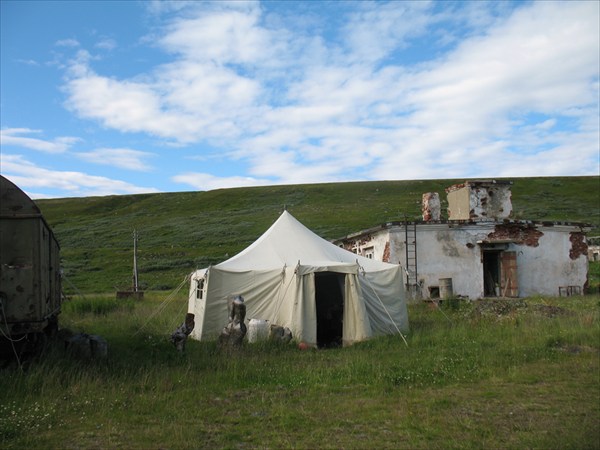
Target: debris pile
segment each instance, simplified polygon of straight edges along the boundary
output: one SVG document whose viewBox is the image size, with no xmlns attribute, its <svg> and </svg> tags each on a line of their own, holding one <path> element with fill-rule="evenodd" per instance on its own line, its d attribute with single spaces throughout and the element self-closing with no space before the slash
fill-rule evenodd
<svg viewBox="0 0 600 450">
<path fill-rule="evenodd" d="M 498 317 L 512 314 L 527 307 L 527 303 L 521 299 L 486 299 L 484 300 L 480 300 L 475 303 L 473 314 L 477 316 L 496 316 Z"/>
<path fill-rule="evenodd" d="M 84 333 L 80 333 L 72 336 L 65 340 L 65 347 L 69 354 L 78 359 L 83 359 L 87 360 L 94 359 L 106 359 L 108 355 L 108 343 L 103 337 L 96 335 L 91 335 Z"/>
</svg>

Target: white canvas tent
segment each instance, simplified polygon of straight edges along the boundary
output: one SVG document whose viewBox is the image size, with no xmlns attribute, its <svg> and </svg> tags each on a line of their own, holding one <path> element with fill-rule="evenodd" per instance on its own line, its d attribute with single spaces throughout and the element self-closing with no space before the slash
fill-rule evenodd
<svg viewBox="0 0 600 450">
<path fill-rule="evenodd" d="M 217 265 L 193 272 L 191 281 L 188 312 L 195 315 L 195 327 L 190 337 L 200 340 L 216 339 L 228 320 L 227 297 L 242 294 L 247 308 L 246 320 L 259 319 L 290 328 L 295 339 L 313 346 L 340 344 L 348 345 L 378 335 L 404 332 L 409 329 L 401 266 L 375 261 L 349 252 L 319 237 L 285 211 L 271 227 L 251 245 L 235 256 Z"/>
</svg>

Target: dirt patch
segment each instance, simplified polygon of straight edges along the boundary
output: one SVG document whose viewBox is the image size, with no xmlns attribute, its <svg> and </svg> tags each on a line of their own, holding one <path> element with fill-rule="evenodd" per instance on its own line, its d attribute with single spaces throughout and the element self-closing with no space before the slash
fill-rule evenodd
<svg viewBox="0 0 600 450">
<path fill-rule="evenodd" d="M 540 304 L 531 305 L 531 309 L 537 314 L 541 315 L 545 317 L 552 318 L 562 316 L 571 316 L 574 314 L 573 311 L 557 306 L 548 305 Z"/>
<path fill-rule="evenodd" d="M 574 312 L 570 310 L 557 306 L 542 304 L 533 304 L 529 305 L 524 299 L 504 298 L 492 298 L 490 299 L 482 299 L 475 302 L 474 308 L 472 314 L 478 317 L 489 316 L 503 317 L 519 313 L 529 312 L 541 316 L 549 318 L 572 316 Z"/>
<path fill-rule="evenodd" d="M 598 349 L 589 346 L 579 345 L 564 345 L 557 348 L 560 352 L 561 351 L 572 354 L 587 353 L 600 353 Z"/>
<path fill-rule="evenodd" d="M 524 300 L 520 299 L 507 299 L 496 298 L 492 299 L 484 299 L 476 301 L 473 314 L 477 316 L 505 316 L 524 309 L 528 306 Z"/>
</svg>

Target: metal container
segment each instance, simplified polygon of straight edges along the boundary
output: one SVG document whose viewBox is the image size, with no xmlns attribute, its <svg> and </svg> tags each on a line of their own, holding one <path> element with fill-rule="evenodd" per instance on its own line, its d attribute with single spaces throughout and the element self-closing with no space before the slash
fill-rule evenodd
<svg viewBox="0 0 600 450">
<path fill-rule="evenodd" d="M 29 340 L 32 335 L 50 333 L 56 330 L 58 317 L 61 310 L 61 299 L 60 246 L 38 207 L 25 193 L 9 180 L 0 175 L 0 328 L 1 332 L 0 341 L 4 346 L 12 339 L 27 336 Z"/>
<path fill-rule="evenodd" d="M 439 280 L 439 286 L 440 298 L 443 299 L 448 299 L 453 297 L 453 287 L 452 278 L 442 278 L 440 279 Z"/>
</svg>

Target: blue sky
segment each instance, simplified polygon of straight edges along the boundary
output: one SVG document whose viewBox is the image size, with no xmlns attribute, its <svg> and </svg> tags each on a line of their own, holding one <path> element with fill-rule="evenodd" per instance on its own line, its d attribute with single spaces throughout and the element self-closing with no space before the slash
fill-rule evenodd
<svg viewBox="0 0 600 450">
<path fill-rule="evenodd" d="M 574 175 L 600 175 L 599 138 L 600 3 L 595 1 L 545 2 L 305 2 L 21 1 L 1 0 L 0 120 L 0 171 L 34 198 L 206 190 L 243 186 L 377 180 Z"/>
</svg>

